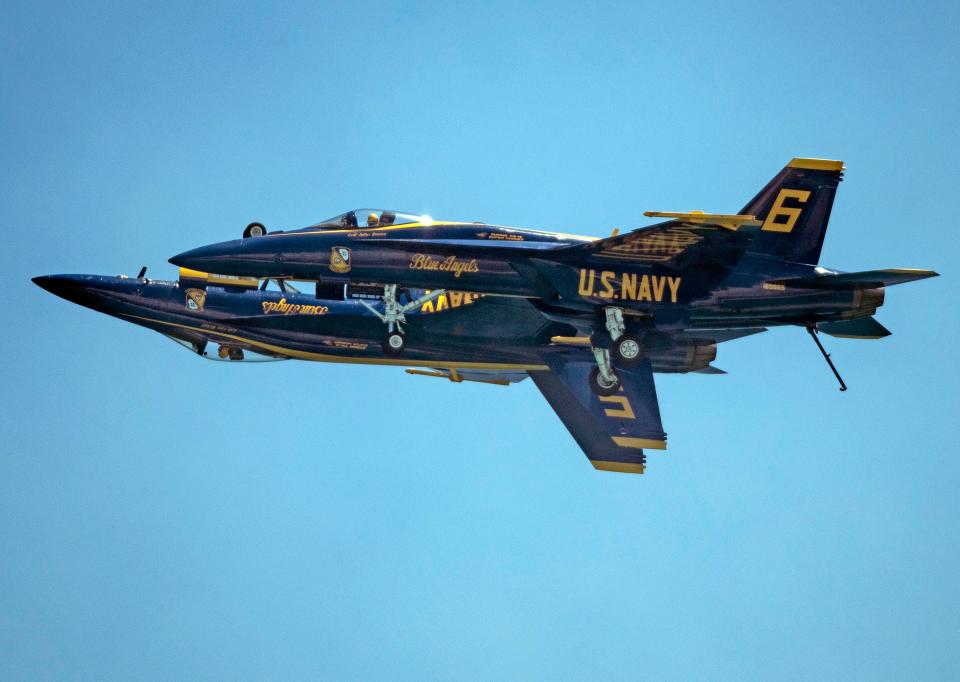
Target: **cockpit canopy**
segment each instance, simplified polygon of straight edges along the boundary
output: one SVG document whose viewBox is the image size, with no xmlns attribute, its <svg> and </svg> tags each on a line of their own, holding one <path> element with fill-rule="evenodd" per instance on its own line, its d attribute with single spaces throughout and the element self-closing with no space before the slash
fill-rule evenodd
<svg viewBox="0 0 960 682">
<path fill-rule="evenodd" d="M 343 229 L 375 227 L 383 227 L 416 223 L 428 225 L 434 221 L 430 216 L 412 214 L 384 209 L 355 209 L 322 221 L 312 226 L 311 229 Z"/>
</svg>

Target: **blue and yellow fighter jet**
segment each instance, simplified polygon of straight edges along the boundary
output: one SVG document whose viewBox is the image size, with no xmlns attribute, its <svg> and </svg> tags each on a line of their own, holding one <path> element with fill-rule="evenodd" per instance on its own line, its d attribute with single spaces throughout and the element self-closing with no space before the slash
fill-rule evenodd
<svg viewBox="0 0 960 682">
<path fill-rule="evenodd" d="M 806 328 L 845 391 L 844 384 L 816 335 L 878 339 L 890 333 L 872 317 L 884 298 L 884 287 L 937 275 L 933 271 L 896 269 L 843 273 L 817 266 L 832 205 L 844 166 L 838 160 L 794 159 L 737 214 L 646 213 L 671 220 L 601 239 L 474 223 L 450 222 L 384 210 L 356 210 L 299 230 L 267 232 L 261 223 L 250 223 L 240 240 L 202 247 L 170 259 L 182 268 L 179 282 L 76 276 L 37 278 L 37 283 L 65 298 L 160 331 L 211 358 L 210 344 L 218 345 L 217 357 L 235 360 L 257 357 L 403 365 L 409 372 L 469 381 L 510 384 L 529 375 L 597 469 L 643 473 L 646 449 L 666 448 L 653 379 L 653 372 L 724 373 L 712 366 L 718 344 L 783 324 Z M 308 280 L 316 289 L 307 295 L 292 290 L 291 280 Z"/>
<path fill-rule="evenodd" d="M 648 212 L 644 215 L 671 220 L 601 239 L 474 223 L 440 221 L 388 211 L 352 211 L 303 229 L 267 233 L 259 222 L 247 226 L 242 239 L 197 248 L 170 259 L 174 264 L 229 274 L 313 279 L 335 287 L 349 282 L 383 285 L 382 307 L 369 309 L 385 324 L 385 349 L 399 355 L 407 346 L 402 307 L 397 300 L 398 285 L 444 291 L 448 288 L 530 300 L 544 316 L 575 328 L 575 342 L 588 345 L 596 365 L 587 378 L 592 391 L 603 398 L 630 391 L 624 372 L 640 373 L 646 355 L 692 333 L 732 333 L 774 325 L 798 325 L 808 330 L 845 391 L 845 385 L 816 336 L 817 331 L 853 338 L 879 338 L 890 333 L 871 316 L 883 302 L 884 287 L 937 275 L 929 270 L 892 269 L 845 273 L 817 265 L 836 192 L 844 170 L 842 161 L 795 157 L 738 214 Z"/>
<path fill-rule="evenodd" d="M 678 332 L 666 344 L 650 350 L 639 367 L 624 372 L 626 391 L 602 398 L 590 392 L 587 379 L 594 362 L 589 350 L 577 344 L 576 329 L 542 313 L 532 302 L 521 298 L 495 297 L 457 291 L 435 292 L 402 289 L 397 296 L 412 343 L 401 359 L 381 343 L 382 321 L 369 302 L 382 298 L 384 288 L 341 284 L 334 290 L 311 282 L 311 291 L 299 291 L 290 280 L 221 276 L 181 268 L 177 282 L 147 279 L 144 267 L 137 276 L 61 275 L 35 277 L 35 284 L 67 300 L 159 332 L 203 358 L 231 363 L 295 359 L 329 362 L 403 366 L 411 374 L 508 386 L 530 376 L 598 470 L 643 473 L 645 461 L 643 448 L 663 448 L 665 441 L 651 372 L 709 371 L 718 343 L 762 330 L 757 329 Z"/>
</svg>

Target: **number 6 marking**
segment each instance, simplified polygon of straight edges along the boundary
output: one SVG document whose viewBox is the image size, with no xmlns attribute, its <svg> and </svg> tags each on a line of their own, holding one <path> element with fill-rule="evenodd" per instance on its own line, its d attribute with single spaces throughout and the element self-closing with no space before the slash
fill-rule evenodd
<svg viewBox="0 0 960 682">
<path fill-rule="evenodd" d="M 784 202 L 788 199 L 795 199 L 798 203 L 805 204 L 810 196 L 811 191 L 790 189 L 781 189 L 761 229 L 765 231 L 788 233 L 792 231 L 803 210 L 799 207 L 784 207 Z M 785 217 L 787 222 L 778 222 L 779 217 Z"/>
</svg>

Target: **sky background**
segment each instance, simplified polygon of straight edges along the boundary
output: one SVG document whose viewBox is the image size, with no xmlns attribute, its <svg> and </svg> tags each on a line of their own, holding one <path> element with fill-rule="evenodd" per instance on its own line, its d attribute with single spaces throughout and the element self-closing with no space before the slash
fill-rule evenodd
<svg viewBox="0 0 960 682">
<path fill-rule="evenodd" d="M 218 3 L 0 3 L 0 137 L 5 333 L 0 339 L 0 676 L 5 680 L 140 679 L 956 679 L 960 674 L 960 572 L 957 227 L 960 6 L 955 3 L 710 3 L 674 3 Z M 400 369 L 290 362 L 238 367 L 196 359 L 161 336 L 55 298 L 30 283 L 30 276 L 67 272 L 176 276 L 166 258 L 194 246 L 236 237 L 252 219 L 274 228 L 303 226 L 355 206 L 382 206 L 452 218 L 599 235 L 647 224 L 643 210 L 735 212 L 794 155 L 842 159 L 847 163 L 821 262 L 840 269 L 932 267 L 943 277 L 890 289 L 878 319 L 895 333 L 880 342 L 823 338 L 851 388 L 842 395 L 814 346 L 799 329 L 778 330 L 721 346 L 716 364 L 730 375 L 657 377 L 669 451 L 651 452 L 645 477 L 595 472 L 531 382 L 505 389 L 406 376 Z"/>
</svg>

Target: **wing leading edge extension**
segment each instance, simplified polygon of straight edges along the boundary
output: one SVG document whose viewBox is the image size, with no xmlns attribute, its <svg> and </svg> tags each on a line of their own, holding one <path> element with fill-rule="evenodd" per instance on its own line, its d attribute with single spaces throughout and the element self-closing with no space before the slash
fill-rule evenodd
<svg viewBox="0 0 960 682">
<path fill-rule="evenodd" d="M 530 372 L 532 379 L 596 469 L 616 472 L 643 473 L 645 464 L 644 449 L 666 449 L 666 436 L 662 427 L 651 364 L 647 360 L 634 369 L 618 371 L 622 381 L 621 392 L 611 396 L 596 396 L 589 387 L 589 375 L 596 365 L 589 357 L 581 353 L 553 354 L 545 359 L 551 371 Z"/>
</svg>

